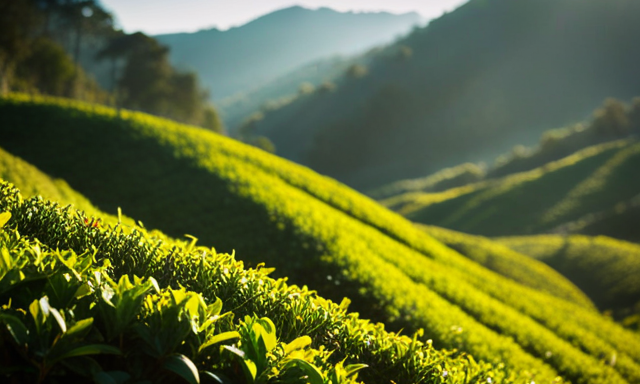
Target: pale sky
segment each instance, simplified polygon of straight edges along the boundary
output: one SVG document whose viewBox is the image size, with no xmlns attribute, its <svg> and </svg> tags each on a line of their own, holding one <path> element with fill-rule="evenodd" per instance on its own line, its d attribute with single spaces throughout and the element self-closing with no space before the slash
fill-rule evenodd
<svg viewBox="0 0 640 384">
<path fill-rule="evenodd" d="M 276 10 L 295 5 L 299 5 L 309 8 L 327 7 L 342 11 L 387 11 L 393 13 L 401 13 L 416 11 L 426 19 L 430 19 L 440 16 L 443 12 L 453 10 L 467 0 L 100 0 L 104 6 L 115 13 L 118 23 L 127 33 L 142 31 L 148 34 L 156 34 L 176 32 L 191 32 L 203 29 L 215 27 L 222 29 L 241 25 L 258 17 Z"/>
</svg>

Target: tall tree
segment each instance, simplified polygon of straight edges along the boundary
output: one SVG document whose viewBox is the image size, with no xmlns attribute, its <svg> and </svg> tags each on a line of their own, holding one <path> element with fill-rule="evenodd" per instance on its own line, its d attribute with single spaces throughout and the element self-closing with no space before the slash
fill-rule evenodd
<svg viewBox="0 0 640 384">
<path fill-rule="evenodd" d="M 30 46 L 31 32 L 38 23 L 38 15 L 32 2 L 28 0 L 0 0 L 0 92 L 3 93 L 9 91 L 9 86 L 15 67 L 18 62 L 29 54 L 30 50 Z"/>
<path fill-rule="evenodd" d="M 113 16 L 102 8 L 95 0 L 65 0 L 57 6 L 63 23 L 63 26 L 73 31 L 74 40 L 73 45 L 73 59 L 76 65 L 76 71 L 73 78 L 72 87 L 77 89 L 79 76 L 81 46 L 86 35 L 105 35 L 113 32 Z M 53 5 L 55 0 L 47 1 L 48 5 Z"/>
</svg>

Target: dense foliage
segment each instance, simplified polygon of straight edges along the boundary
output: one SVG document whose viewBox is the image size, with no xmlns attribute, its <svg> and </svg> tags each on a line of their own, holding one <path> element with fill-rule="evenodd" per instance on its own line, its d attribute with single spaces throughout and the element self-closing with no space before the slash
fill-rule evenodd
<svg viewBox="0 0 640 384">
<path fill-rule="evenodd" d="M 499 242 L 521 253 L 542 261 L 567 277 L 586 293 L 600 309 L 612 311 L 614 316 L 619 319 L 634 313 L 640 313 L 640 250 L 638 245 L 602 236 L 594 237 L 575 235 L 571 236 L 549 235 L 538 235 L 536 236 L 510 237 L 500 238 Z"/>
<path fill-rule="evenodd" d="M 0 2 L 0 93 L 15 91 L 61 96 L 141 110 L 221 132 L 223 128 L 214 109 L 206 101 L 208 95 L 201 86 L 195 73 L 176 70 L 169 62 L 167 48 L 159 44 L 157 40 L 139 33 L 128 35 L 115 29 L 112 15 L 96 0 L 17 0 Z"/>
<path fill-rule="evenodd" d="M 17 95 L 0 100 L 1 138 L 4 147 L 52 175 L 63 178 L 108 213 L 122 207 L 124 212 L 176 237 L 188 232 L 226 253 L 234 249 L 252 266 L 264 261 L 277 268 L 277 274 L 315 289 L 325 297 L 340 301 L 345 295 L 353 300 L 352 308 L 366 318 L 385 322 L 390 329 L 411 331 L 422 328 L 436 347 L 457 348 L 487 362 L 503 363 L 511 371 L 526 371 L 538 381 L 548 381 L 560 374 L 577 383 L 613 383 L 636 382 L 640 377 L 640 339 L 579 302 L 573 303 L 521 285 L 483 267 L 438 242 L 402 218 L 352 190 L 297 165 L 213 133 L 145 115 L 123 111 L 121 115 L 110 109 L 61 100 L 45 99 L 34 101 Z"/>
<path fill-rule="evenodd" d="M 583 303 L 587 306 L 592 306 L 591 300 L 576 286 L 567 282 L 566 278 L 560 273 L 549 267 L 534 261 L 527 254 L 519 253 L 500 243 L 480 236 L 471 235 L 433 226 L 418 225 L 418 227 L 444 244 L 487 268 L 512 279 L 520 283 L 571 301 Z"/>
<path fill-rule="evenodd" d="M 0 353 L 4 358 L 0 364 L 0 375 L 10 382 L 65 382 L 92 379 L 98 383 L 126 383 L 147 380 L 162 382 L 264 383 L 269 382 L 326 384 L 353 383 L 360 369 L 366 382 L 459 383 L 513 382 L 517 378 L 459 353 L 434 350 L 430 343 L 386 332 L 382 325 L 374 325 L 345 312 L 345 303 L 338 306 L 319 297 L 313 292 L 267 277 L 270 270 L 263 268 L 248 270 L 232 256 L 190 243 L 158 239 L 140 228 L 132 228 L 119 223 L 106 226 L 98 218 L 88 218 L 82 213 L 39 198 L 24 200 L 11 184 L 4 182 L 0 186 L 1 199 L 0 262 Z"/>
</svg>

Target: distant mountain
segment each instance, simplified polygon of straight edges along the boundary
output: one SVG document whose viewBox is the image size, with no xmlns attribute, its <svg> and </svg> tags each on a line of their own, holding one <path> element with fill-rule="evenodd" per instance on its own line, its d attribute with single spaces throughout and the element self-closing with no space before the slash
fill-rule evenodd
<svg viewBox="0 0 640 384">
<path fill-rule="evenodd" d="M 248 91 L 312 61 L 338 54 L 344 55 L 355 54 L 377 45 L 388 43 L 401 35 L 408 33 L 412 27 L 422 21 L 421 16 L 416 13 L 397 15 L 386 13 L 342 13 L 326 8 L 312 10 L 297 6 L 270 13 L 242 26 L 223 31 L 214 28 L 197 32 L 160 35 L 155 38 L 171 48 L 171 60 L 176 65 L 197 71 L 203 83 L 211 89 L 213 99 L 218 100 L 239 92 Z"/>
<path fill-rule="evenodd" d="M 335 81 L 340 78 L 351 65 L 368 62 L 372 54 L 365 55 L 345 56 L 335 56 L 318 60 L 301 66 L 283 75 L 260 86 L 217 101 L 216 105 L 227 128 L 232 135 L 237 134 L 237 129 L 253 115 L 282 107 L 311 92 L 326 90 L 330 91 L 335 89 Z"/>
<path fill-rule="evenodd" d="M 366 190 L 401 179 L 418 177 L 468 161 L 489 160 L 517 144 L 531 145 L 544 130 L 582 120 L 606 97 L 629 98 L 640 93 L 640 79 L 637 75 L 637 64 L 640 60 L 640 2 L 623 0 L 472 0 L 456 10 L 443 16 L 380 52 L 360 76 L 345 77 L 331 95 L 304 97 L 280 109 L 267 114 L 257 127 L 257 133 L 268 137 L 274 143 L 279 155 L 310 167 L 359 189 Z"/>
</svg>

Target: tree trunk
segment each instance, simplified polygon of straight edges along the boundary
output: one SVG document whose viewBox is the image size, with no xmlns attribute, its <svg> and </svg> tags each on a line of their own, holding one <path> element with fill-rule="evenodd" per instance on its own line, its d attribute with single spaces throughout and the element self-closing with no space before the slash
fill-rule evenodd
<svg viewBox="0 0 640 384">
<path fill-rule="evenodd" d="M 80 54 L 81 40 L 82 36 L 81 26 L 81 22 L 78 22 L 76 27 L 74 51 L 74 57 L 73 57 L 75 65 L 74 71 L 74 75 L 72 81 L 72 96 L 77 98 L 81 98 L 80 92 L 81 91 L 78 85 L 79 74 L 80 66 L 79 58 Z"/>
</svg>

